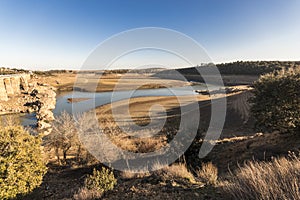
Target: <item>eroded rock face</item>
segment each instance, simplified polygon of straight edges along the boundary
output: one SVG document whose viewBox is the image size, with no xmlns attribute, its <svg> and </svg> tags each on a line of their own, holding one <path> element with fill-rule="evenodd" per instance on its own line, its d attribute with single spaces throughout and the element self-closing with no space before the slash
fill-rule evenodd
<svg viewBox="0 0 300 200">
<path fill-rule="evenodd" d="M 28 109 L 29 107 L 30 112 L 36 112 L 36 117 L 38 121 L 38 125 L 37 123 L 38 128 L 42 130 L 49 129 L 51 128 L 51 121 L 54 120 L 54 116 L 52 111 L 55 107 L 56 103 L 56 97 L 55 88 L 47 85 L 36 84 L 36 86 L 31 91 L 28 95 L 32 98 L 32 102 L 27 102 Z M 48 132 L 50 131 L 45 131 Z"/>
<path fill-rule="evenodd" d="M 11 83 L 11 87 L 13 91 L 13 93 L 14 95 L 22 93 L 20 91 L 20 77 L 13 77 L 10 79 Z"/>
<path fill-rule="evenodd" d="M 4 101 L 7 101 L 8 99 L 7 93 L 5 88 L 4 81 L 0 81 L 0 99 Z"/>
<path fill-rule="evenodd" d="M 28 90 L 28 81 L 30 80 L 31 76 L 30 74 L 14 74 L 10 75 L 0 75 L 0 101 L 7 101 L 9 97 L 13 97 L 22 93 L 23 92 L 27 92 Z"/>
<path fill-rule="evenodd" d="M 14 95 L 14 93 L 13 89 L 11 85 L 11 78 L 4 78 L 3 80 L 5 87 L 6 92 L 8 97 L 10 97 Z"/>
<path fill-rule="evenodd" d="M 29 87 L 28 82 L 28 80 L 22 76 L 20 79 L 20 89 L 24 91 L 24 92 L 28 92 Z"/>
<path fill-rule="evenodd" d="M 55 107 L 56 103 L 56 95 L 55 88 L 51 86 L 46 84 L 38 83 L 35 78 L 31 78 L 29 74 L 21 75 L 12 75 L 0 76 L 0 113 L 4 114 L 8 113 L 29 112 L 27 113 L 35 112 L 38 122 L 37 124 L 38 128 L 44 132 L 50 132 L 51 126 L 51 121 L 55 119 L 52 111 Z"/>
</svg>

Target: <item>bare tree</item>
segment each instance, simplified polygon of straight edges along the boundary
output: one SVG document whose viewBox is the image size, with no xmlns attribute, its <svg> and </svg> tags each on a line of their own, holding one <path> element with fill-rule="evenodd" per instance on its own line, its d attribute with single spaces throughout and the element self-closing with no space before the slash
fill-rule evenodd
<svg viewBox="0 0 300 200">
<path fill-rule="evenodd" d="M 57 157 L 57 161 L 60 162 L 59 150 L 60 151 L 61 149 L 63 156 L 63 161 L 66 162 L 67 158 L 67 154 L 71 147 L 76 145 L 77 136 L 75 126 L 74 120 L 72 116 L 65 112 L 62 112 L 61 115 L 56 118 L 53 122 L 52 126 L 53 130 L 52 131 L 48 136 L 46 140 L 46 145 L 50 147 L 50 148 L 54 148 L 56 157 Z"/>
</svg>

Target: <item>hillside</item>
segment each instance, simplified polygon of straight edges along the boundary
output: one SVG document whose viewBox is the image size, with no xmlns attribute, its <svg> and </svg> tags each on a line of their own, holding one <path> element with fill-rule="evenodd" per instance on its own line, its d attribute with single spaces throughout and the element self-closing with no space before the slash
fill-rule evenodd
<svg viewBox="0 0 300 200">
<path fill-rule="evenodd" d="M 198 70 L 205 71 L 209 73 L 212 66 L 216 66 L 220 73 L 223 79 L 225 85 L 239 85 L 243 84 L 247 85 L 252 83 L 259 78 L 259 76 L 264 74 L 272 72 L 275 70 L 279 70 L 283 68 L 287 69 L 291 67 L 298 66 L 300 65 L 300 61 L 295 62 L 293 61 L 244 61 L 246 62 L 241 61 L 237 61 L 237 62 L 217 64 L 216 65 L 212 64 L 206 64 L 199 66 L 187 68 L 183 68 L 172 70 L 165 70 L 157 73 L 152 76 L 161 78 L 170 79 L 176 79 L 183 80 L 182 74 L 186 80 L 191 81 L 200 82 L 204 82 L 204 78 L 200 75 Z M 210 75 L 213 79 L 216 75 L 211 73 Z"/>
</svg>

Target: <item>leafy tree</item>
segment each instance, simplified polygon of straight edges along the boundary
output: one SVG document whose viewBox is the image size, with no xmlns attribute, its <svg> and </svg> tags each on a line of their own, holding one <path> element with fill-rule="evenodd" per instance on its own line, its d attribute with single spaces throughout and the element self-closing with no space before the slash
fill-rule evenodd
<svg viewBox="0 0 300 200">
<path fill-rule="evenodd" d="M 282 70 L 267 74 L 263 76 L 257 81 L 254 84 L 254 96 L 251 100 L 252 104 L 252 113 L 256 119 L 256 123 L 257 127 L 263 130 L 271 131 L 278 130 L 282 132 L 300 132 L 300 67 L 293 67 L 287 70 L 283 69 Z"/>
<path fill-rule="evenodd" d="M 31 135 L 20 126 L 8 126 L 0 128 L 0 199 L 6 199 L 13 198 L 19 195 L 25 194 L 31 192 L 35 188 L 39 186 L 42 182 L 43 177 L 46 172 L 46 168 L 41 149 L 41 137 L 36 137 Z"/>
</svg>

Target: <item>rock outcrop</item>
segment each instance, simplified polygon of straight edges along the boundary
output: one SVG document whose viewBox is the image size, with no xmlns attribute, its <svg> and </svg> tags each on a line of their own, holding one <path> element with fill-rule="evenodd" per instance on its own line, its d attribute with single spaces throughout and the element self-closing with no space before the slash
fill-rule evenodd
<svg viewBox="0 0 300 200">
<path fill-rule="evenodd" d="M 43 129 L 47 129 L 51 127 L 50 121 L 54 120 L 54 116 L 52 111 L 55 107 L 56 103 L 56 97 L 55 88 L 46 84 L 38 84 L 35 88 L 30 94 L 32 97 L 32 101 L 29 105 L 30 112 L 36 112 L 36 117 L 38 121 L 38 128 Z"/>
<path fill-rule="evenodd" d="M 41 130 L 48 132 L 51 128 L 51 121 L 55 118 L 52 111 L 55 107 L 56 103 L 56 95 L 55 88 L 49 85 L 41 83 L 38 83 L 36 79 L 29 74 L 16 74 L 12 75 L 0 75 L 0 114 L 24 112 L 22 113 L 30 113 L 35 112 L 37 120 L 37 127 Z"/>
<path fill-rule="evenodd" d="M 5 86 L 4 81 L 0 81 L 0 100 L 5 101 L 9 100 L 8 99 L 8 97 Z"/>
<path fill-rule="evenodd" d="M 12 74 L 10 75 L 0 75 L 0 101 L 8 101 L 9 97 L 12 97 L 19 94 L 23 91 L 23 92 L 27 92 L 28 88 L 28 80 L 32 79 L 30 74 Z"/>
</svg>

